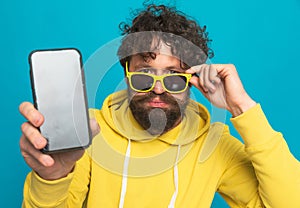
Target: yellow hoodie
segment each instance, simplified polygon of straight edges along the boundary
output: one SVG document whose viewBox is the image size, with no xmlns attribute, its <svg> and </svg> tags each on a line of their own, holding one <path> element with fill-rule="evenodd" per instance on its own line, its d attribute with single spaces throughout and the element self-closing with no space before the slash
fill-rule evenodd
<svg viewBox="0 0 300 208">
<path fill-rule="evenodd" d="M 245 207 L 300 208 L 300 164 L 291 154 L 281 134 L 273 130 L 268 123 L 259 105 L 252 108 L 243 114 L 230 120 L 247 144 L 246 148 L 241 142 L 230 135 L 228 127 L 220 123 L 210 124 L 210 117 L 205 107 L 194 101 L 190 101 L 184 118 L 180 125 L 159 137 L 154 137 L 147 133 L 134 119 L 128 107 L 127 95 L 125 91 L 121 91 L 110 96 L 106 99 L 101 110 L 91 110 L 91 116 L 96 118 L 101 128 L 101 132 L 94 138 L 93 142 L 84 155 L 76 164 L 74 171 L 64 178 L 53 181 L 45 181 L 34 172 L 29 173 L 25 182 L 23 207 L 64 207 L 113 208 L 118 207 L 133 208 L 156 207 L 167 207 L 210 208 L 215 192 L 219 192 L 231 207 Z"/>
</svg>

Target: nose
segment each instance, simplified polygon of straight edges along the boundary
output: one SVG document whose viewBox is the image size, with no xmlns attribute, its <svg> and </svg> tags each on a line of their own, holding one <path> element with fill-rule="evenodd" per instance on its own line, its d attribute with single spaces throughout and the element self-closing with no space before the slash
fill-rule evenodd
<svg viewBox="0 0 300 208">
<path fill-rule="evenodd" d="M 161 94 L 165 92 L 165 90 L 161 82 L 162 81 L 157 81 L 154 83 L 154 87 L 152 91 L 156 94 Z"/>
</svg>

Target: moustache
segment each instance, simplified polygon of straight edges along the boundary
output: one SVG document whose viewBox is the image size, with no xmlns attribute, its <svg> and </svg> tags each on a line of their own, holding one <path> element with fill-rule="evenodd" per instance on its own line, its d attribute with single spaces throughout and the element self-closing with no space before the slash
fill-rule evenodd
<svg viewBox="0 0 300 208">
<path fill-rule="evenodd" d="M 182 101 L 178 99 L 177 99 L 171 95 L 169 93 L 165 92 L 161 94 L 155 94 L 154 92 L 150 92 L 143 95 L 134 95 L 132 99 L 133 101 L 138 102 L 145 103 L 150 101 L 154 99 L 155 98 L 159 98 L 160 101 L 173 105 L 177 105 L 181 103 L 182 103 Z"/>
</svg>

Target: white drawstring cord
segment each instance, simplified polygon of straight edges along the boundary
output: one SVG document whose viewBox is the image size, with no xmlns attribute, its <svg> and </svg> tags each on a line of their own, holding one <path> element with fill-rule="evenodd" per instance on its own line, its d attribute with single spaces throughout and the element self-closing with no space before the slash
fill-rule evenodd
<svg viewBox="0 0 300 208">
<path fill-rule="evenodd" d="M 131 141 L 129 138 L 125 157 L 123 167 L 122 181 L 121 196 L 120 194 L 119 208 L 123 208 L 124 204 L 125 197 L 127 188 L 127 184 L 128 168 L 130 156 L 131 146 Z"/>
<path fill-rule="evenodd" d="M 170 202 L 168 206 L 168 208 L 174 208 L 175 206 L 175 204 L 178 193 L 179 186 L 178 181 L 178 168 L 177 164 L 179 159 L 180 147 L 179 145 L 177 151 L 176 159 L 173 172 L 174 178 L 175 191 L 174 192 Z"/>
<path fill-rule="evenodd" d="M 132 141 L 128 140 L 128 144 L 124 161 L 123 170 L 122 181 L 121 196 L 120 194 L 119 208 L 123 208 L 124 206 L 125 197 L 127 188 L 127 179 L 129 162 L 130 156 L 131 146 L 131 142 Z M 178 181 L 178 168 L 177 164 L 179 159 L 180 150 L 180 146 L 178 146 L 176 158 L 174 167 L 173 174 L 174 180 L 175 190 L 173 194 L 170 202 L 168 206 L 168 208 L 174 208 L 175 206 L 175 204 L 178 193 L 179 186 Z"/>
</svg>

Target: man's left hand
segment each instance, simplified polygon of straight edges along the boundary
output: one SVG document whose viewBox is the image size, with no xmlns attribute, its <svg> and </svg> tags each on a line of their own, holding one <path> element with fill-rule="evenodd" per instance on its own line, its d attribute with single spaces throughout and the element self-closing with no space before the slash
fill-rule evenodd
<svg viewBox="0 0 300 208">
<path fill-rule="evenodd" d="M 203 64 L 192 67 L 185 72 L 187 73 L 196 74 L 199 76 L 193 76 L 190 81 L 190 83 L 200 90 L 205 97 L 214 105 L 220 108 L 224 108 L 231 112 L 232 116 L 236 117 L 255 105 L 256 103 L 247 93 L 244 88 L 234 65 L 230 64 Z"/>
</svg>

